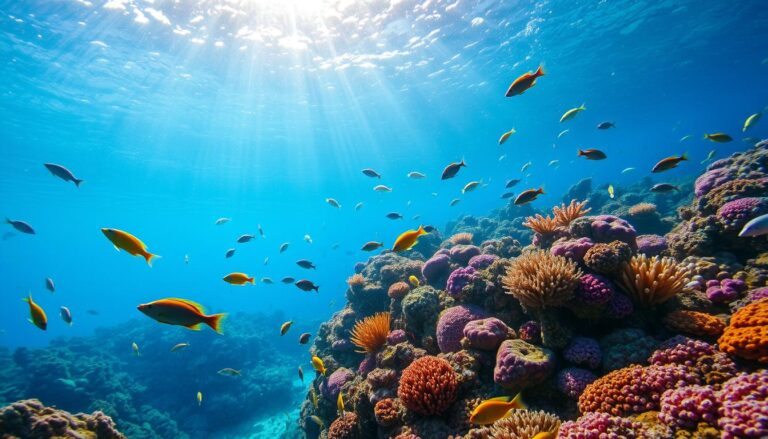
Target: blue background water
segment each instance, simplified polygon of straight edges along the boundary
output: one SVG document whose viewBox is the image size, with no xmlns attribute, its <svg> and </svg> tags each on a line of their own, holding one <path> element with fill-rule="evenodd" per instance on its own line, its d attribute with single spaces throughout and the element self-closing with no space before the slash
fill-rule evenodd
<svg viewBox="0 0 768 439">
<path fill-rule="evenodd" d="M 281 310 L 298 322 L 327 317 L 342 305 L 346 278 L 366 255 L 358 250 L 368 240 L 382 240 L 390 247 L 398 233 L 422 223 L 440 226 L 462 214 L 484 214 L 506 202 L 500 199 L 505 179 L 525 178 L 517 189 L 543 186 L 547 192 L 534 206 L 549 208 L 573 182 L 588 176 L 618 185 L 640 179 L 661 158 L 688 150 L 693 160 L 654 179 L 661 182 L 701 171 L 700 161 L 714 148 L 720 157 L 747 147 L 740 130 L 745 118 L 768 105 L 768 9 L 763 1 L 549 1 L 280 1 L 23 1 L 0 1 L 0 215 L 27 221 L 38 231 L 36 236 L 16 235 L 0 240 L 0 345 L 43 345 L 59 334 L 89 334 L 95 327 L 139 317 L 137 304 L 172 295 L 198 300 L 216 312 Z M 101 227 L 121 228 L 138 236 L 161 257 L 150 270 L 142 259 L 116 252 L 100 232 Z M 548 73 L 526 94 L 509 99 L 503 95 L 511 80 L 543 63 Z M 20 300 L 29 291 L 48 312 L 51 325 L 46 333 L 28 324 L 27 306 Z M 235 287 L 220 280 L 232 270 L 273 278 L 277 284 Z M 86 182 L 79 189 L 48 174 L 43 162 L 62 163 Z M 309 278 L 321 286 L 319 295 L 278 283 L 288 276 Z M 438 180 L 444 165 L 464 157 L 468 165 L 453 181 Z M 576 148 L 603 148 L 609 160 L 591 163 L 576 158 Z M 727 131 L 737 140 L 725 146 L 702 140 L 703 132 Z M 558 123 L 563 112 L 584 102 L 588 109 L 570 122 Z M 256 232 L 261 223 L 267 238 L 235 245 L 238 235 Z M 60 304 L 71 308 L 75 322 L 70 329 L 57 317 Z M 761 138 L 768 134 L 766 119 L 744 135 Z M 305 271 L 294 264 L 301 257 L 317 262 L 318 271 Z M 474 179 L 488 184 L 463 196 L 461 188 Z M 363 167 L 372 167 L 384 176 L 380 182 L 360 174 Z M 514 126 L 518 132 L 500 147 L 498 137 Z M 617 129 L 598 132 L 596 124 L 614 120 Z M 403 213 L 405 220 L 395 222 L 384 217 L 390 210 Z M 48 275 L 57 283 L 55 295 L 43 289 Z M 413 169 L 429 176 L 418 182 L 405 177 Z M 343 208 L 336 210 L 323 202 L 326 197 L 338 198 Z M 372 191 L 379 182 L 394 188 L 390 194 Z M 214 226 L 218 217 L 232 217 L 227 225 Z M 533 164 L 524 177 L 519 168 L 529 160 Z M 288 252 L 278 254 L 281 242 L 291 242 Z M 223 258 L 230 247 L 238 248 L 233 259 Z M 358 201 L 366 204 L 358 213 L 352 209 Z M 447 206 L 454 197 L 462 200 L 456 207 Z M 559 169 L 546 165 L 556 158 Z M 620 174 L 631 165 L 635 173 Z"/>
</svg>

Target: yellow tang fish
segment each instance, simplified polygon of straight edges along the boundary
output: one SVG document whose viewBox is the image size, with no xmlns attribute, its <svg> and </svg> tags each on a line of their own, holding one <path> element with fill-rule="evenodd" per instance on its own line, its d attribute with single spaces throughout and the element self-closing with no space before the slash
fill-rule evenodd
<svg viewBox="0 0 768 439">
<path fill-rule="evenodd" d="M 410 275 L 408 279 L 412 286 L 417 287 L 419 287 L 420 286 L 420 282 L 418 278 L 414 275 Z"/>
<path fill-rule="evenodd" d="M 477 406 L 470 414 L 469 422 L 473 424 L 486 425 L 491 424 L 504 417 L 511 409 L 526 409 L 527 407 L 522 400 L 520 392 L 513 400 L 508 397 L 500 397 L 488 399 Z"/>
<path fill-rule="evenodd" d="M 339 414 L 343 414 L 345 411 L 345 406 L 343 398 L 342 393 L 340 390 L 337 399 L 337 407 Z"/>
<path fill-rule="evenodd" d="M 145 244 L 139 239 L 130 233 L 116 229 L 106 228 L 102 228 L 101 230 L 106 237 L 111 241 L 117 250 L 124 250 L 133 256 L 140 256 L 144 257 L 148 265 L 151 267 L 153 258 L 159 258 L 160 256 L 148 252 Z"/>
<path fill-rule="evenodd" d="M 573 108 L 565 112 L 560 119 L 560 123 L 564 122 L 573 118 L 580 112 L 586 110 L 585 103 L 580 106 L 575 108 Z"/>
<path fill-rule="evenodd" d="M 312 365 L 315 370 L 322 375 L 326 375 L 326 369 L 324 365 L 324 363 L 322 359 L 316 356 L 313 356 L 311 360 Z"/>
<path fill-rule="evenodd" d="M 226 317 L 225 313 L 209 315 L 205 315 L 205 309 L 199 304 L 189 300 L 176 298 L 167 298 L 139 305 L 138 310 L 153 319 L 162 323 L 181 326 L 194 330 L 200 330 L 200 325 L 205 324 L 209 326 L 218 333 L 222 334 L 221 325 L 221 321 Z"/>
<path fill-rule="evenodd" d="M 203 397 L 202 392 L 198 391 L 197 393 L 197 397 L 198 405 L 201 406 L 202 404 Z"/>
<path fill-rule="evenodd" d="M 609 184 L 608 189 L 607 188 L 608 192 L 610 198 L 613 199 L 615 195 L 615 191 L 613 185 L 611 184 Z"/>
<path fill-rule="evenodd" d="M 235 272 L 229 274 L 222 279 L 230 284 L 237 285 L 244 285 L 247 283 L 255 284 L 255 280 L 254 277 L 249 277 L 246 273 Z"/>
<path fill-rule="evenodd" d="M 28 298 L 21 299 L 28 303 L 30 311 L 30 318 L 28 321 L 32 323 L 37 327 L 42 330 L 47 330 L 47 317 L 43 309 L 33 301 L 31 294 L 30 292 Z"/>
<path fill-rule="evenodd" d="M 751 115 L 746 119 L 742 129 L 742 132 L 744 132 L 753 126 L 760 119 L 761 115 L 760 113 L 756 113 Z"/>
<path fill-rule="evenodd" d="M 422 225 L 416 230 L 409 230 L 399 235 L 395 242 L 393 247 L 393 251 L 398 252 L 405 251 L 410 249 L 417 244 L 419 237 L 427 233 L 424 229 Z"/>
<path fill-rule="evenodd" d="M 293 323 L 293 321 L 287 321 L 281 325 L 280 332 L 281 336 L 285 334 L 290 328 Z"/>
<path fill-rule="evenodd" d="M 138 344 L 136 342 L 132 342 L 132 348 L 134 353 L 137 357 L 140 356 L 140 352 Z"/>
</svg>

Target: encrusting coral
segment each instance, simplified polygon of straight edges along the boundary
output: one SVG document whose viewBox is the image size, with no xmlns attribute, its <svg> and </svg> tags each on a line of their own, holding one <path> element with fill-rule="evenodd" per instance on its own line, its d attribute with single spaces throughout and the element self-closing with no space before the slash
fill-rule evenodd
<svg viewBox="0 0 768 439">
<path fill-rule="evenodd" d="M 502 281 L 508 293 L 514 296 L 527 309 L 534 310 L 565 305 L 572 297 L 581 275 L 581 271 L 574 262 L 568 259 L 539 250 L 524 254 L 512 261 Z"/>
<path fill-rule="evenodd" d="M 356 346 L 366 353 L 375 353 L 386 343 L 390 328 L 390 313 L 384 312 L 367 317 L 356 323 L 350 334 L 350 341 Z"/>
<path fill-rule="evenodd" d="M 649 258 L 643 254 L 632 257 L 629 263 L 625 263 L 617 284 L 638 304 L 649 306 L 663 303 L 682 291 L 686 283 L 687 271 L 673 259 L 664 257 L 660 258 L 656 256 Z"/>
<path fill-rule="evenodd" d="M 756 360 L 762 363 L 768 363 L 768 299 L 763 299 L 759 301 L 746 306 L 737 311 L 731 318 L 730 323 L 718 341 L 721 349 L 725 352 L 745 359 Z"/>
<path fill-rule="evenodd" d="M 15 438 L 34 439 L 63 438 L 96 439 L 125 439 L 124 435 L 117 430 L 111 418 L 103 413 L 98 411 L 90 415 L 82 414 L 73 415 L 67 412 L 51 407 L 46 407 L 39 401 L 34 399 L 15 402 L 5 407 L 0 408 L 0 437 L 11 439 Z"/>
</svg>

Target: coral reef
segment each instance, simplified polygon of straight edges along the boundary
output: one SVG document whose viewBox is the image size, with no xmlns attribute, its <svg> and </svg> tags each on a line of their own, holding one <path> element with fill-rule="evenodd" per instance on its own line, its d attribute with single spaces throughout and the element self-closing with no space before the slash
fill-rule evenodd
<svg viewBox="0 0 768 439">
<path fill-rule="evenodd" d="M 496 363 L 493 374 L 494 382 L 502 387 L 515 391 L 541 383 L 554 371 L 554 355 L 550 350 L 536 346 L 519 339 L 503 341 L 496 354 Z"/>
<path fill-rule="evenodd" d="M 574 262 L 559 256 L 555 256 L 543 251 L 535 251 L 522 255 L 513 261 L 503 279 L 503 283 L 509 293 L 519 300 L 526 309 L 535 310 L 551 307 L 563 306 L 570 300 L 581 276 L 581 272 Z"/>
<path fill-rule="evenodd" d="M 644 255 L 633 256 L 629 263 L 625 263 L 618 284 L 636 303 L 647 306 L 663 303 L 682 291 L 686 283 L 687 271 L 672 258 L 660 258 L 656 256 L 649 258 Z"/>
<path fill-rule="evenodd" d="M 45 406 L 38 400 L 33 399 L 15 402 L 5 407 L 0 408 L 0 432 L 3 438 L 43 439 L 60 437 L 90 439 L 125 439 L 124 435 L 117 430 L 112 419 L 103 413 L 98 411 L 90 415 L 82 414 L 73 415 L 68 412 Z"/>
<path fill-rule="evenodd" d="M 722 350 L 725 352 L 742 358 L 756 360 L 763 363 L 768 363 L 768 299 L 763 299 L 759 301 L 746 306 L 737 311 L 731 318 L 730 323 L 718 341 Z"/>
<path fill-rule="evenodd" d="M 403 370 L 398 389 L 398 396 L 406 408 L 422 416 L 429 416 L 439 414 L 445 411 L 456 399 L 458 385 L 455 373 L 447 361 L 436 357 L 426 356 L 416 360 Z"/>
<path fill-rule="evenodd" d="M 357 322 L 350 333 L 350 341 L 364 352 L 370 354 L 377 352 L 387 341 L 390 329 L 390 313 L 379 313 L 365 318 Z"/>
</svg>

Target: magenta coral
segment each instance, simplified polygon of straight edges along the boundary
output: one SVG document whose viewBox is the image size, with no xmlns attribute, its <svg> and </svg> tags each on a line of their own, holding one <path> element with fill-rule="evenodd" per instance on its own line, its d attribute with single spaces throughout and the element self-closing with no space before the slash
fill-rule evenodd
<svg viewBox="0 0 768 439">
<path fill-rule="evenodd" d="M 580 218 L 571 223 L 570 231 L 574 236 L 590 238 L 594 243 L 609 243 L 615 241 L 621 241 L 627 244 L 633 249 L 637 248 L 636 240 L 637 234 L 636 230 L 626 221 L 618 217 L 611 215 L 600 215 Z"/>
<path fill-rule="evenodd" d="M 601 364 L 602 360 L 602 352 L 597 341 L 591 338 L 583 337 L 574 337 L 563 352 L 563 357 L 568 361 L 574 364 L 588 367 L 594 369 L 598 368 Z"/>
<path fill-rule="evenodd" d="M 727 202 L 720 207 L 717 212 L 718 219 L 726 231 L 737 232 L 741 230 L 745 224 L 753 218 L 768 213 L 768 198 L 756 197 L 746 197 Z"/>
<path fill-rule="evenodd" d="M 714 279 L 707 281 L 706 286 L 707 286 L 706 293 L 708 299 L 715 303 L 729 303 L 739 298 L 739 295 L 747 290 L 747 285 L 743 280 L 737 279 L 724 279 L 719 281 Z"/>
<path fill-rule="evenodd" d="M 323 395 L 330 400 L 335 401 L 341 388 L 346 382 L 350 381 L 354 378 L 354 374 L 350 369 L 344 368 L 339 368 L 330 375 L 325 382 L 320 384 L 320 390 Z"/>
<path fill-rule="evenodd" d="M 763 438 L 768 436 L 768 388 L 768 371 L 761 370 L 754 373 L 735 377 L 725 383 L 720 394 L 720 417 L 718 424 L 723 431 L 723 439 L 750 438 Z"/>
<path fill-rule="evenodd" d="M 470 346 L 477 349 L 495 351 L 501 343 L 503 341 L 508 338 L 514 338 L 515 332 L 499 319 L 491 317 L 491 318 L 470 321 L 464 328 L 463 333 Z"/>
<path fill-rule="evenodd" d="M 727 168 L 721 168 L 711 169 L 709 170 L 697 178 L 694 185 L 695 196 L 700 197 L 704 195 L 712 189 L 717 187 L 733 179 L 733 177 L 727 173 Z"/>
<path fill-rule="evenodd" d="M 551 254 L 568 258 L 577 262 L 582 263 L 586 252 L 594 246 L 594 244 L 589 238 L 584 237 L 576 239 L 555 241 L 550 250 Z"/>
<path fill-rule="evenodd" d="M 477 278 L 475 268 L 468 266 L 470 267 L 459 268 L 453 271 L 448 278 L 446 288 L 446 292 L 453 297 L 457 297 L 464 287 L 472 283 Z"/>
<path fill-rule="evenodd" d="M 643 426 L 639 423 L 627 418 L 612 416 L 606 413 L 599 413 L 594 412 L 586 414 L 575 421 L 569 421 L 562 424 L 557 438 L 564 439 L 636 439 L 642 437 Z"/>
<path fill-rule="evenodd" d="M 444 310 L 441 314 L 437 324 L 437 343 L 440 351 L 444 353 L 457 351 L 461 349 L 461 340 L 463 337 L 464 328 L 470 321 L 484 318 L 488 316 L 486 312 L 481 308 L 470 305 L 459 305 Z"/>
<path fill-rule="evenodd" d="M 450 257 L 445 254 L 440 253 L 436 254 L 426 261 L 422 267 L 422 274 L 429 284 L 434 284 L 442 279 L 450 272 Z"/>
<path fill-rule="evenodd" d="M 659 235 L 651 234 L 645 234 L 637 237 L 638 253 L 642 253 L 649 257 L 661 255 L 668 247 L 667 239 Z"/>
<path fill-rule="evenodd" d="M 557 376 L 557 385 L 558 389 L 569 398 L 572 399 L 577 400 L 586 387 L 598 378 L 594 373 L 587 370 L 578 368 L 567 368 L 560 371 Z"/>
<path fill-rule="evenodd" d="M 541 383 L 554 371 L 554 356 L 551 350 L 538 347 L 519 339 L 503 341 L 496 354 L 496 364 L 494 370 L 494 382 L 504 388 L 514 390 L 518 390 Z"/>
<path fill-rule="evenodd" d="M 401 329 L 397 329 L 390 331 L 387 337 L 387 344 L 393 345 L 401 343 L 407 341 L 407 335 L 405 331 Z"/>
<path fill-rule="evenodd" d="M 487 268 L 500 258 L 496 255 L 490 254 L 481 254 L 472 257 L 469 261 L 468 265 L 473 268 L 477 270 L 483 270 Z"/>
<path fill-rule="evenodd" d="M 662 394 L 659 418 L 663 423 L 671 427 L 695 430 L 698 424 L 702 422 L 712 426 L 716 425 L 717 415 L 719 405 L 715 390 L 709 386 L 694 385 L 668 390 Z"/>
<path fill-rule="evenodd" d="M 479 247 L 472 245 L 458 245 L 451 248 L 449 253 L 451 260 L 460 265 L 465 266 L 469 261 L 473 257 L 480 255 L 481 251 Z"/>
<path fill-rule="evenodd" d="M 448 361 L 432 356 L 426 356 L 416 360 L 403 370 L 398 389 L 398 396 L 408 409 L 422 416 L 430 416 L 442 413 L 456 400 L 458 385 L 456 375 Z"/>
<path fill-rule="evenodd" d="M 614 294 L 614 289 L 609 280 L 603 276 L 592 274 L 585 274 L 580 279 L 574 294 L 577 303 L 585 305 L 602 305 L 608 303 L 612 298 Z"/>
</svg>

